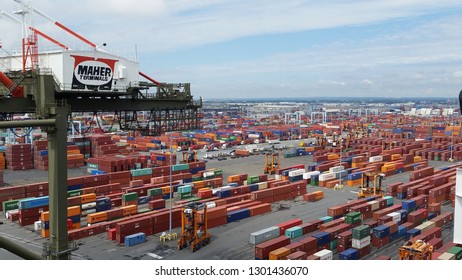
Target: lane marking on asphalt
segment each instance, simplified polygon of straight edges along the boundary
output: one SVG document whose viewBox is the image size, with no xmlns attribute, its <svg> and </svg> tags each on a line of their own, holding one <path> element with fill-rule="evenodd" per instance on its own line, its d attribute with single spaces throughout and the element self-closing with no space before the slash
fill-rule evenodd
<svg viewBox="0 0 462 280">
<path fill-rule="evenodd" d="M 159 260 L 164 258 L 156 254 L 152 253 L 146 253 L 146 255 L 147 255 L 154 258 Z"/>
</svg>

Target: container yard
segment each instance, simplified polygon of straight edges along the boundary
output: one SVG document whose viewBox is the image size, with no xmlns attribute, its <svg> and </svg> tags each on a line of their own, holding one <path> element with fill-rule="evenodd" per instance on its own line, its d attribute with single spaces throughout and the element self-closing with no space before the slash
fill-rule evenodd
<svg viewBox="0 0 462 280">
<path fill-rule="evenodd" d="M 143 260 L 311 260 L 462 260 L 462 245 L 455 242 L 460 224 L 455 213 L 460 205 L 455 183 L 461 179 L 458 169 L 462 167 L 462 143 L 460 110 L 450 101 L 440 100 L 426 108 L 427 101 L 398 102 L 369 101 L 365 103 L 302 100 L 298 102 L 208 102 L 192 95 L 190 83 L 161 83 L 140 70 L 140 62 L 101 50 L 99 46 L 22 1 L 17 1 L 21 6 L 25 30 L 21 55 L 12 52 L 0 57 L 0 249 L 0 259 Z M 28 25 L 24 15 L 38 14 L 87 46 L 90 50 L 74 50 Z M 38 51 L 38 35 L 61 47 L 56 51 Z M 21 21 L 4 12 L 10 19 Z"/>
</svg>

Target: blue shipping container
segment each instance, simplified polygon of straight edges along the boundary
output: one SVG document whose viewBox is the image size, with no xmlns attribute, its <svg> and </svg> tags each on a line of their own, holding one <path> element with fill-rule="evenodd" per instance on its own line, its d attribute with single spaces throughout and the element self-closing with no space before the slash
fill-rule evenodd
<svg viewBox="0 0 462 280">
<path fill-rule="evenodd" d="M 81 216 L 79 215 L 74 216 L 68 217 L 68 219 L 71 219 L 73 223 L 80 223 L 81 219 Z"/>
<path fill-rule="evenodd" d="M 398 238 L 400 238 L 405 237 L 406 233 L 406 228 L 403 226 L 399 225 L 398 228 Z"/>
<path fill-rule="evenodd" d="M 397 239 L 398 239 L 399 233 L 400 232 L 396 232 L 394 233 L 389 235 L 389 242 L 391 242 Z"/>
<path fill-rule="evenodd" d="M 221 190 L 217 191 L 217 196 L 221 198 L 228 197 L 232 196 L 231 195 L 231 190 Z"/>
<path fill-rule="evenodd" d="M 413 228 L 414 229 L 410 229 L 406 232 L 405 237 L 405 239 L 408 240 L 413 237 L 418 235 L 422 232 L 420 230 Z"/>
<path fill-rule="evenodd" d="M 404 209 L 401 209 L 395 212 L 400 213 L 401 217 L 401 221 L 406 220 L 406 219 L 408 215 L 408 211 Z"/>
<path fill-rule="evenodd" d="M 106 172 L 99 170 L 92 170 L 91 173 L 91 175 L 97 175 L 106 174 Z"/>
<path fill-rule="evenodd" d="M 388 226 L 384 225 L 380 225 L 374 228 L 373 229 L 373 235 L 378 238 L 383 238 L 389 235 L 389 230 L 390 230 Z"/>
<path fill-rule="evenodd" d="M 141 204 L 148 204 L 150 200 L 150 196 L 141 196 L 143 197 L 138 197 L 138 202 L 139 206 Z"/>
<path fill-rule="evenodd" d="M 408 212 L 412 212 L 416 207 L 416 201 L 412 200 L 406 200 L 402 201 L 402 209 L 404 209 L 408 211 Z"/>
<path fill-rule="evenodd" d="M 427 220 L 430 220 L 436 217 L 437 215 L 437 213 L 433 212 L 431 213 L 429 213 L 428 216 Z"/>
<path fill-rule="evenodd" d="M 82 189 L 83 187 L 83 185 L 82 184 L 79 184 L 75 185 L 67 186 L 67 190 L 69 191 Z"/>
<path fill-rule="evenodd" d="M 339 254 L 339 259 L 342 260 L 358 260 L 359 258 L 359 254 L 358 250 L 353 248 L 349 248 Z"/>
<path fill-rule="evenodd" d="M 397 196 L 398 199 L 403 199 L 407 198 L 407 192 L 399 193 L 398 191 Z"/>
<path fill-rule="evenodd" d="M 146 237 L 145 233 L 137 233 L 125 237 L 125 238 L 124 242 L 126 247 L 130 247 L 144 242 L 146 241 Z"/>
<path fill-rule="evenodd" d="M 250 184 L 252 185 L 248 185 L 250 189 L 250 192 L 253 192 L 258 190 L 258 185 L 256 184 Z"/>
<path fill-rule="evenodd" d="M 103 197 L 101 198 L 97 198 L 96 201 L 96 205 L 99 206 L 111 205 L 111 199 L 108 197 Z"/>
<path fill-rule="evenodd" d="M 246 209 L 241 209 L 229 212 L 228 211 L 227 218 L 227 223 L 229 223 L 243 219 L 250 217 L 250 210 L 245 208 Z"/>
<path fill-rule="evenodd" d="M 330 242 L 330 233 L 326 232 L 318 232 L 314 234 L 311 236 L 317 239 L 317 246 L 324 245 Z"/>
<path fill-rule="evenodd" d="M 49 197 L 47 196 L 42 196 L 44 197 L 32 198 L 28 198 L 24 199 L 19 202 L 19 209 L 27 209 L 46 206 L 49 204 Z"/>
<path fill-rule="evenodd" d="M 110 204 L 108 205 L 104 205 L 98 206 L 97 204 L 96 210 L 97 212 L 108 211 L 106 210 L 111 210 L 111 206 Z"/>
</svg>

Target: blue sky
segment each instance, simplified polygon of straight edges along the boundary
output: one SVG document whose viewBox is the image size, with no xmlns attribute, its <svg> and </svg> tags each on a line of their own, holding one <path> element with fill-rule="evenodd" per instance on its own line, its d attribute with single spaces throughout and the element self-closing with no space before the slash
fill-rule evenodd
<svg viewBox="0 0 462 280">
<path fill-rule="evenodd" d="M 462 1 L 450 0 L 337 0 L 315 1 L 289 0 L 282 1 L 270 0 L 116 0 L 46 1 L 34 0 L 33 6 L 96 43 L 107 42 L 107 49 L 133 54 L 136 44 L 140 70 L 163 82 L 191 82 L 194 96 L 214 98 L 350 96 L 409 97 L 456 97 L 462 86 Z M 0 18 L 0 38 L 5 49 L 18 49 L 20 28 L 8 19 Z M 34 26 L 74 48 L 81 48 L 80 43 L 40 16 L 33 16 Z M 18 7 L 13 0 L 0 0 L 1 9 L 11 13 Z"/>
</svg>

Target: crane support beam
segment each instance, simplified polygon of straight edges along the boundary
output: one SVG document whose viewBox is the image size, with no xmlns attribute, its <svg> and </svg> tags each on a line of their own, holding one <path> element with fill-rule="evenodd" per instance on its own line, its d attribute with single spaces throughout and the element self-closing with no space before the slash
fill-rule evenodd
<svg viewBox="0 0 462 280">
<path fill-rule="evenodd" d="M 28 127 L 38 127 L 55 126 L 56 124 L 56 120 L 54 119 L 46 119 L 44 120 L 34 120 L 14 121 L 1 121 L 0 124 L 0 128 L 9 128 Z"/>
<path fill-rule="evenodd" d="M 43 260 L 43 258 L 38 254 L 23 247 L 23 246 L 19 245 L 4 237 L 0 236 L 0 248 L 2 248 L 26 260 Z"/>
</svg>

